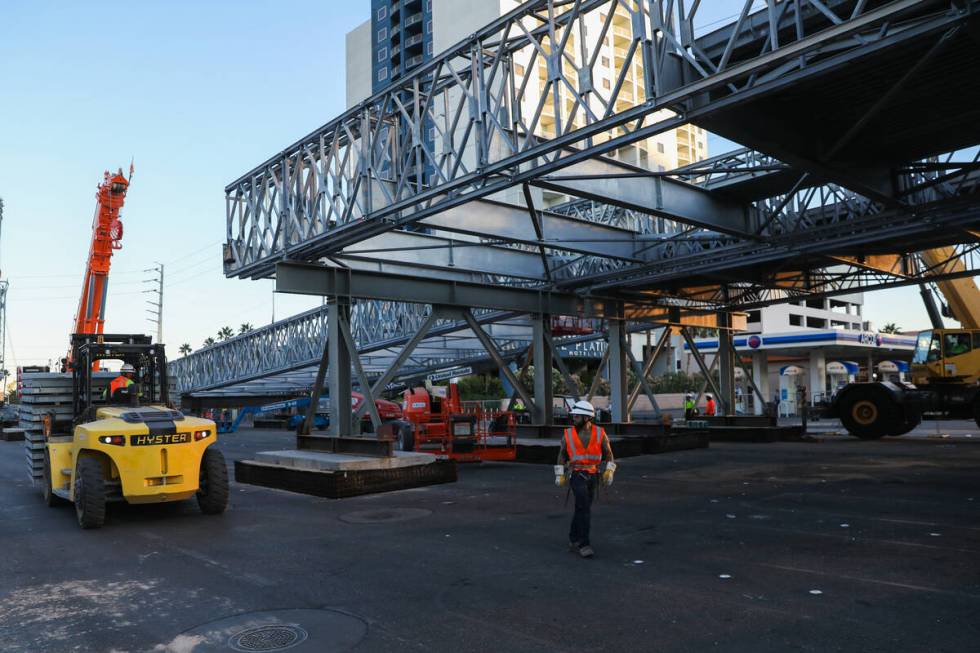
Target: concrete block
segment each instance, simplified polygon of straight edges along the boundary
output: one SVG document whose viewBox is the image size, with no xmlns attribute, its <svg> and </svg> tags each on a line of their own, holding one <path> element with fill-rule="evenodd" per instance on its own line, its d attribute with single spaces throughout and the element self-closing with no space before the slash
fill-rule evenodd
<svg viewBox="0 0 980 653">
<path fill-rule="evenodd" d="M 436 455 L 421 453 L 396 451 L 393 457 L 372 457 L 311 451 L 287 450 L 281 451 L 258 452 L 255 456 L 255 462 L 270 465 L 276 465 L 298 469 L 322 471 L 353 471 L 395 469 L 428 464 L 437 461 Z"/>
</svg>

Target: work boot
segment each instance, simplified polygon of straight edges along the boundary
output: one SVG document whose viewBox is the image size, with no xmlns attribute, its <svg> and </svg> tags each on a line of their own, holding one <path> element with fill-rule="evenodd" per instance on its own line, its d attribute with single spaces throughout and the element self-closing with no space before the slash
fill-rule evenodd
<svg viewBox="0 0 980 653">
<path fill-rule="evenodd" d="M 579 551 L 580 556 L 584 558 L 590 558 L 594 556 L 594 552 L 593 548 L 589 545 L 585 545 L 580 548 Z"/>
</svg>

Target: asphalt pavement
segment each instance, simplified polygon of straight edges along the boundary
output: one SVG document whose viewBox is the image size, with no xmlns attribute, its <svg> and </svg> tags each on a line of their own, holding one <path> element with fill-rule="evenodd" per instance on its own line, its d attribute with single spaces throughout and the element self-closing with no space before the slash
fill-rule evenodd
<svg viewBox="0 0 980 653">
<path fill-rule="evenodd" d="M 231 508 L 222 516 L 204 516 L 193 502 L 155 506 L 111 505 L 106 526 L 97 532 L 78 529 L 71 507 L 46 508 L 27 477 L 22 443 L 0 442 L 0 649 L 6 653 L 206 652 L 241 650 L 336 651 L 660 651 L 664 652 L 905 651 L 977 652 L 980 627 L 980 447 L 972 442 L 899 438 L 866 443 L 850 438 L 827 438 L 813 443 L 713 444 L 711 448 L 621 460 L 614 487 L 602 491 L 593 513 L 594 560 L 583 560 L 567 551 L 566 538 L 571 508 L 543 465 L 487 464 L 461 467 L 458 483 L 334 501 L 233 483 Z M 291 447 L 289 433 L 244 430 L 221 439 L 229 462 L 257 451 Z"/>
</svg>

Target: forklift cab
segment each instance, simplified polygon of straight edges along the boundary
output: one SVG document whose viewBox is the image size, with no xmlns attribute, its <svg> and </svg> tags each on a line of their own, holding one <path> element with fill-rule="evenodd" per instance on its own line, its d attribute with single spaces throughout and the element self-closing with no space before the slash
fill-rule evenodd
<svg viewBox="0 0 980 653">
<path fill-rule="evenodd" d="M 116 335 L 72 334 L 73 409 L 74 425 L 95 419 L 95 411 L 98 406 L 126 406 L 137 408 L 141 405 L 162 405 L 172 409 L 169 394 L 169 383 L 164 345 L 159 343 L 152 343 L 150 337 L 145 335 Z M 132 384 L 125 388 L 111 389 L 111 385 L 104 391 L 96 390 L 93 383 L 93 368 L 96 363 L 109 360 L 118 361 L 133 368 Z"/>
</svg>

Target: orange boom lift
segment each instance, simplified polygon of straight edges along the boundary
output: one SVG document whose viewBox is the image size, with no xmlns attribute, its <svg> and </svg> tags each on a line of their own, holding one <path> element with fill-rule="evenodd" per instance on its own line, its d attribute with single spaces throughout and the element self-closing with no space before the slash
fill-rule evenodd
<svg viewBox="0 0 980 653">
<path fill-rule="evenodd" d="M 104 327 L 108 278 L 113 252 L 122 248 L 123 225 L 119 215 L 134 171 L 131 163 L 128 179 L 124 176 L 121 168 L 113 175 L 106 171 L 97 192 L 97 204 L 93 223 L 91 244 L 81 293 L 75 317 L 72 333 L 83 334 L 102 334 Z M 71 370 L 72 354 L 70 348 L 63 366 L 63 371 Z M 93 369 L 99 369 L 99 363 L 95 362 Z"/>
</svg>

